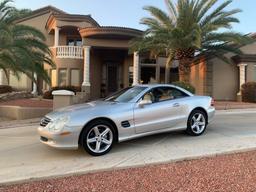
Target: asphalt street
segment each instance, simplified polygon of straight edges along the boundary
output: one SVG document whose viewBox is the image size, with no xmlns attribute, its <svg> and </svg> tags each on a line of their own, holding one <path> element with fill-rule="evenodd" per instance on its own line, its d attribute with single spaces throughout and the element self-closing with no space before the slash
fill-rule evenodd
<svg viewBox="0 0 256 192">
<path fill-rule="evenodd" d="M 197 137 L 193 137 L 186 135 L 183 131 L 166 133 L 147 137 L 122 143 L 115 145 L 110 153 L 101 157 L 94 157 L 90 156 L 81 149 L 74 151 L 66 151 L 54 149 L 44 145 L 39 142 L 39 137 L 37 133 L 37 126 L 34 124 L 22 126 L 18 124 L 16 129 L 14 124 L 9 128 L 1 127 L 0 132 L 0 184 L 11 182 L 15 182 L 30 179 L 38 179 L 46 177 L 51 177 L 63 175 L 68 175 L 92 172 L 106 170 L 142 166 L 152 164 L 162 163 L 195 158 L 203 156 L 209 156 L 219 154 L 256 149 L 256 112 L 245 112 L 237 111 L 233 113 L 222 112 L 217 114 L 213 122 L 209 125 L 207 130 L 203 136 Z"/>
</svg>

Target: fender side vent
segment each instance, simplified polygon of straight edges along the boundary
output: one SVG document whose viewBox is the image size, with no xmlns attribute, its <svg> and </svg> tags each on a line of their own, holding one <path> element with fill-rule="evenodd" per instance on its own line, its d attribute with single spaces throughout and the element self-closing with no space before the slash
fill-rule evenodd
<svg viewBox="0 0 256 192">
<path fill-rule="evenodd" d="M 126 128 L 130 127 L 130 125 L 129 121 L 124 121 L 122 122 L 121 123 L 122 127 Z"/>
</svg>

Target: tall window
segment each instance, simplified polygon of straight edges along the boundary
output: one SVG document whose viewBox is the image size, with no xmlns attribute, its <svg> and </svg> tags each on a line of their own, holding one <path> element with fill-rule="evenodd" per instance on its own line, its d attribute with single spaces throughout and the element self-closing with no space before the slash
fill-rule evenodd
<svg viewBox="0 0 256 192">
<path fill-rule="evenodd" d="M 59 72 L 59 86 L 66 86 L 67 84 L 67 70 L 65 69 L 60 69 Z"/>
<path fill-rule="evenodd" d="M 57 73 L 56 75 L 56 69 L 52 69 L 51 72 L 51 83 L 52 87 L 56 87 L 57 85 L 57 75 L 56 77 Z"/>
<path fill-rule="evenodd" d="M 71 69 L 71 85 L 74 86 L 80 86 L 80 70 L 78 69 Z"/>
</svg>

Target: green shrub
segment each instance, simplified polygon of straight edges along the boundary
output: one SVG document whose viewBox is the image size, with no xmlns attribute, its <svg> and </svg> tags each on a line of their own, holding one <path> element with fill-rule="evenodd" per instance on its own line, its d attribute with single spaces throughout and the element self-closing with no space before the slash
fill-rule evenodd
<svg viewBox="0 0 256 192">
<path fill-rule="evenodd" d="M 13 91 L 12 87 L 7 85 L 0 85 L 0 94 L 8 93 Z"/>
<path fill-rule="evenodd" d="M 73 91 L 74 93 L 79 92 L 81 92 L 81 87 L 71 86 L 61 86 L 57 87 L 54 87 L 52 88 L 48 91 L 44 92 L 43 97 L 45 99 L 53 99 L 53 97 L 52 92 L 58 90 L 64 90 Z"/>
<path fill-rule="evenodd" d="M 242 85 L 242 101 L 245 102 L 252 102 L 256 103 L 256 82 L 248 82 Z"/>
<path fill-rule="evenodd" d="M 173 82 L 172 84 L 176 86 L 180 87 L 194 94 L 195 94 L 195 89 L 191 84 L 183 82 L 177 81 L 179 82 Z"/>
</svg>

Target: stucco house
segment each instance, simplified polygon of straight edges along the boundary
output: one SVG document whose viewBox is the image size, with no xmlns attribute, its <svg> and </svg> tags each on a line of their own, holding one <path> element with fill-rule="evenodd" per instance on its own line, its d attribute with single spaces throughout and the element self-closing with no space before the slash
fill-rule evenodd
<svg viewBox="0 0 256 192">
<path fill-rule="evenodd" d="M 45 68 L 48 72 L 52 82 L 50 86 L 62 86 L 66 85 L 81 86 L 83 91 L 93 99 L 99 98 L 105 96 L 122 88 L 133 84 L 155 82 L 164 83 L 166 58 L 162 57 L 151 60 L 148 55 L 140 55 L 137 53 L 129 53 L 130 40 L 134 38 L 142 35 L 142 31 L 135 29 L 123 27 L 102 26 L 89 15 L 82 15 L 70 14 L 51 6 L 47 6 L 32 12 L 32 14 L 17 21 L 17 23 L 32 26 L 43 32 L 47 39 L 46 43 L 51 49 L 53 53 L 53 59 L 56 64 L 56 68 L 52 69 L 46 64 Z M 228 64 L 215 58 L 204 59 L 200 59 L 193 64 L 191 68 L 191 82 L 196 88 L 197 94 L 204 95 L 211 95 L 217 100 L 236 100 L 240 93 L 240 85 L 247 81 L 256 81 L 256 43 L 241 47 L 245 55 L 232 55 L 227 53 L 230 58 L 234 61 L 234 64 Z M 15 88 L 27 90 L 35 93 L 39 90 L 47 90 L 51 87 L 45 83 L 38 76 L 39 85 L 33 84 L 31 80 L 23 74 L 18 81 L 10 72 L 9 77 L 9 84 Z M 170 81 L 178 81 L 178 64 L 176 61 L 171 69 Z M 7 84 L 4 73 L 0 70 L 0 84 Z"/>
</svg>

